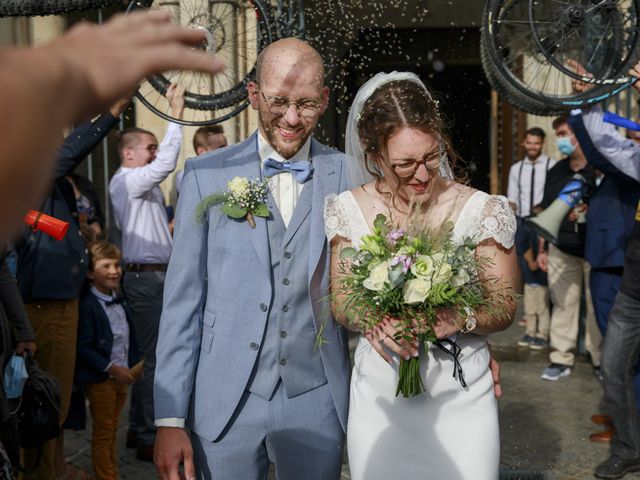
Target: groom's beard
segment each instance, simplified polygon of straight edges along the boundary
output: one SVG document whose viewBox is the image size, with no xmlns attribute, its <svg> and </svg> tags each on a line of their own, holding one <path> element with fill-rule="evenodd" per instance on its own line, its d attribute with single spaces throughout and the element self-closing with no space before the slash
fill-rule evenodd
<svg viewBox="0 0 640 480">
<path fill-rule="evenodd" d="M 290 128 L 282 116 L 274 119 L 272 114 L 261 107 L 259 110 L 259 120 L 262 132 L 265 138 L 276 151 L 286 159 L 290 158 L 298 152 L 310 136 L 317 124 L 318 117 L 306 120 L 301 118 L 299 124 Z M 293 138 L 286 138 L 280 133 L 280 128 L 295 131 Z"/>
</svg>

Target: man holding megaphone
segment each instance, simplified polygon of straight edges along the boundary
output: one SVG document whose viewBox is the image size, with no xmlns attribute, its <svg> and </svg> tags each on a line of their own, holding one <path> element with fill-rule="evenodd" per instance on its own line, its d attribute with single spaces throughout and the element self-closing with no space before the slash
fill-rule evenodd
<svg viewBox="0 0 640 480">
<path fill-rule="evenodd" d="M 541 241 L 537 261 L 543 270 L 547 271 L 550 295 L 554 307 L 551 320 L 550 335 L 551 350 L 549 367 L 544 370 L 541 378 L 554 381 L 569 375 L 574 364 L 579 326 L 580 305 L 584 286 L 586 310 L 586 349 L 590 354 L 594 368 L 599 368 L 601 336 L 596 324 L 589 288 L 589 264 L 584 260 L 585 238 L 586 195 L 594 182 L 594 174 L 565 116 L 553 120 L 552 126 L 556 135 L 556 144 L 560 153 L 566 156 L 548 172 L 543 200 L 536 208 L 537 217 L 527 221 L 547 242 Z"/>
</svg>

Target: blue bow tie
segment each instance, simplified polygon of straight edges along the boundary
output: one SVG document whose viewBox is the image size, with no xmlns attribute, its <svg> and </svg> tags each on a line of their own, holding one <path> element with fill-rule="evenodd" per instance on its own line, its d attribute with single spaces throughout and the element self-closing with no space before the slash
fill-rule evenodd
<svg viewBox="0 0 640 480">
<path fill-rule="evenodd" d="M 313 170 L 311 163 L 305 160 L 293 162 L 280 162 L 271 158 L 267 158 L 263 163 L 262 170 L 264 177 L 271 177 L 284 172 L 290 172 L 298 183 L 303 184 L 307 181 L 312 178 Z"/>
</svg>

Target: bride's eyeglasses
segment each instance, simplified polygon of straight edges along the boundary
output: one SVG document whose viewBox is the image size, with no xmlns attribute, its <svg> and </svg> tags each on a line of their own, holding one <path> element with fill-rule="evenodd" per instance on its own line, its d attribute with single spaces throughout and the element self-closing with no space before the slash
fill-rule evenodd
<svg viewBox="0 0 640 480">
<path fill-rule="evenodd" d="M 447 156 L 446 151 L 441 151 L 439 150 L 431 154 L 418 161 L 411 161 L 392 163 L 391 166 L 396 174 L 400 177 L 411 177 L 416 173 L 420 165 L 424 165 L 427 170 L 431 173 L 437 172 L 441 164 L 445 161 Z"/>
</svg>

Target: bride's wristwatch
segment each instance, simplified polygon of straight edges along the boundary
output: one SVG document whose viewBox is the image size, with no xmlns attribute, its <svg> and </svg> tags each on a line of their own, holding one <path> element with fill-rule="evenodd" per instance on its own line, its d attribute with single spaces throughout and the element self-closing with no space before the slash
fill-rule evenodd
<svg viewBox="0 0 640 480">
<path fill-rule="evenodd" d="M 477 324 L 477 320 L 475 315 L 473 311 L 469 309 L 467 312 L 467 316 L 463 324 L 463 326 L 461 330 L 461 333 L 468 333 L 472 331 L 476 328 Z"/>
</svg>

